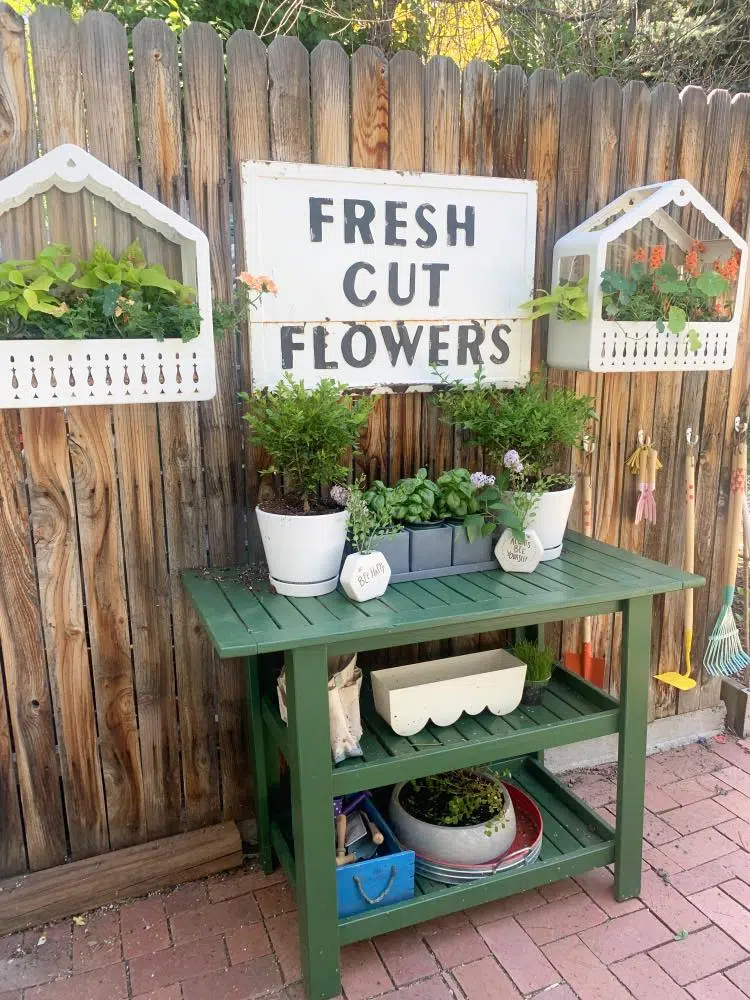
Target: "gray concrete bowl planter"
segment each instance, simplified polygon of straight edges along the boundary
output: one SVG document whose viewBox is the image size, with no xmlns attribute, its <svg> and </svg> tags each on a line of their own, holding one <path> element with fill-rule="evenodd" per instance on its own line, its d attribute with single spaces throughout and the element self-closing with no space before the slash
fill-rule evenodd
<svg viewBox="0 0 750 1000">
<path fill-rule="evenodd" d="M 482 536 L 470 542 L 462 521 L 452 519 L 449 523 L 453 531 L 451 565 L 456 566 L 467 566 L 484 563 L 493 560 L 493 535 Z"/>
<path fill-rule="evenodd" d="M 410 572 L 417 572 L 437 569 L 451 565 L 453 530 L 451 525 L 440 522 L 415 525 L 407 525 L 406 530 L 410 537 Z"/>
<path fill-rule="evenodd" d="M 404 808 L 400 798 L 404 783 L 394 786 L 390 802 L 389 817 L 395 833 L 401 844 L 427 859 L 449 863 L 476 865 L 492 861 L 506 852 L 513 842 L 516 832 L 516 817 L 510 795 L 504 785 L 504 804 L 502 813 L 486 822 L 471 826 L 446 826 L 423 821 L 410 813 Z"/>
</svg>

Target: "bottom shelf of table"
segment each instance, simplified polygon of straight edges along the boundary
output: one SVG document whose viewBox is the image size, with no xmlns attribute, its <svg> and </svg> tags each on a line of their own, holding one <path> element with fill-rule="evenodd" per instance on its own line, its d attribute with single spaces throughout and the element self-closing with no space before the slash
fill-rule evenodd
<svg viewBox="0 0 750 1000">
<path fill-rule="evenodd" d="M 611 863 L 615 853 L 615 834 L 612 828 L 532 756 L 497 763 L 494 768 L 511 770 L 512 779 L 535 800 L 543 816 L 543 841 L 540 857 L 536 862 L 463 885 L 445 885 L 417 877 L 414 898 L 394 905 L 370 910 L 365 913 L 339 921 L 340 945 L 344 945 L 518 893 Z M 272 824 L 272 842 L 290 881 L 294 883 L 293 852 L 288 821 L 279 820 Z"/>
</svg>

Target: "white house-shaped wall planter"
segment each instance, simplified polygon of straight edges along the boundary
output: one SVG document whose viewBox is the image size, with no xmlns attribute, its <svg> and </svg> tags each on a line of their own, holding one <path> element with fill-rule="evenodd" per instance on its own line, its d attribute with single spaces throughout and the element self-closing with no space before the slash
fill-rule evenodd
<svg viewBox="0 0 750 1000">
<path fill-rule="evenodd" d="M 689 182 L 679 179 L 632 189 L 619 197 L 555 243 L 553 255 L 552 286 L 587 277 L 588 319 L 574 322 L 550 316 L 547 361 L 551 367 L 596 371 L 674 371 L 730 369 L 734 361 L 744 296 L 747 265 L 747 244 Z M 604 318 L 601 273 L 608 268 L 626 274 L 637 248 L 666 247 L 666 258 L 680 270 L 696 239 L 703 243 L 702 270 L 712 269 L 715 262 L 727 260 L 736 250 L 740 253 L 737 279 L 732 288 L 731 315 L 725 319 L 687 323 L 685 330 L 677 335 L 665 328 L 660 332 L 655 322 Z M 697 351 L 692 349 L 689 331 L 694 330 L 702 344 Z"/>
<path fill-rule="evenodd" d="M 0 181 L 0 216 L 55 188 L 67 195 L 81 192 L 110 204 L 115 215 L 123 217 L 133 236 L 156 234 L 177 248 L 182 273 L 169 275 L 194 288 L 201 319 L 199 336 L 188 343 L 173 337 L 160 342 L 150 338 L 0 340 L 0 409 L 72 405 L 183 401 L 213 398 L 216 391 L 215 355 L 213 334 L 209 246 L 205 233 L 84 150 L 65 143 Z"/>
</svg>

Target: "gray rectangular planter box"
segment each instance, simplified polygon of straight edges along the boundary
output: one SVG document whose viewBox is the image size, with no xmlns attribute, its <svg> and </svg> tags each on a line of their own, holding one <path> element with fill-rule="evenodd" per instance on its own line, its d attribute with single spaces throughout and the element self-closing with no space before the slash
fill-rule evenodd
<svg viewBox="0 0 750 1000">
<path fill-rule="evenodd" d="M 451 558 L 453 530 L 451 525 L 438 525 L 433 527 L 413 528 L 405 529 L 410 537 L 410 571 L 415 572 L 437 569 L 450 566 Z"/>
<path fill-rule="evenodd" d="M 463 524 L 451 526 L 453 531 L 452 546 L 452 557 L 451 561 L 453 566 L 466 566 L 484 563 L 492 560 L 494 540 L 492 535 L 481 536 L 472 542 L 470 542 Z"/>
<path fill-rule="evenodd" d="M 397 534 L 391 537 L 383 537 L 375 543 L 374 548 L 384 555 L 391 569 L 392 575 L 409 573 L 410 541 L 409 533 L 404 529 Z"/>
</svg>

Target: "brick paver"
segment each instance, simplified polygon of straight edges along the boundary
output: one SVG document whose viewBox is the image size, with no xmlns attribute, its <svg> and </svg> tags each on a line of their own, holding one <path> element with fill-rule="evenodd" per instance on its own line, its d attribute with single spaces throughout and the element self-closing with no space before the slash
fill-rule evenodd
<svg viewBox="0 0 750 1000">
<path fill-rule="evenodd" d="M 643 875 L 641 898 L 619 902 L 614 899 L 611 866 L 344 948 L 341 956 L 343 1000 L 586 1000 L 750 1000 L 750 744 L 729 738 L 725 744 L 696 745 L 648 758 Z M 296 906 L 292 892 L 280 872 L 267 877 L 254 862 L 242 870 L 184 885 L 163 893 L 109 907 L 50 926 L 0 938 L 0 1000 L 295 1000 L 306 1000 L 301 982 Z M 609 766 L 569 776 L 572 789 L 612 822 L 616 785 L 615 769 Z"/>
</svg>

